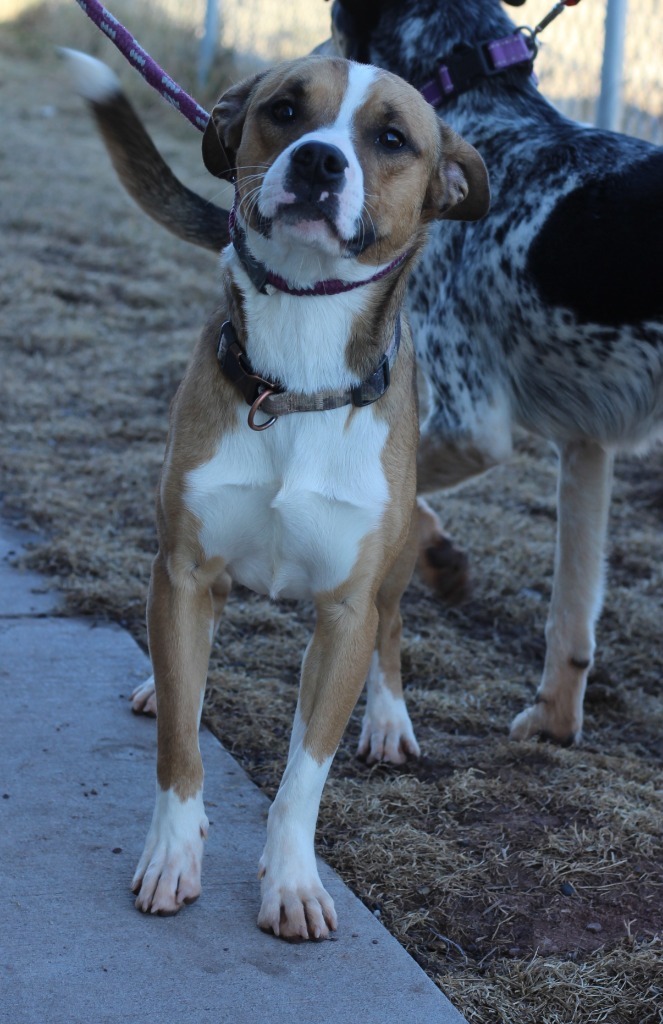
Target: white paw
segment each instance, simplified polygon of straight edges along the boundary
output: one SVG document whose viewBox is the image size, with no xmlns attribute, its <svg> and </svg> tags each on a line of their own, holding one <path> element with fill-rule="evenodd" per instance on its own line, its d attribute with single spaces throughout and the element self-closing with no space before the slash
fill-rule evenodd
<svg viewBox="0 0 663 1024">
<path fill-rule="evenodd" d="M 151 675 L 147 680 L 134 689 L 130 697 L 132 704 L 132 711 L 137 714 L 141 714 L 157 716 L 157 708 L 154 675 Z"/>
<path fill-rule="evenodd" d="M 523 740 L 539 735 L 549 738 L 567 747 L 580 741 L 582 730 L 582 710 L 561 707 L 559 702 L 548 699 L 538 701 L 515 717 L 510 727 L 510 739 Z"/>
<path fill-rule="evenodd" d="M 303 865 L 290 864 L 287 869 L 277 869 L 264 852 L 260 862 L 260 869 L 262 901 L 257 923 L 261 929 L 289 941 L 329 939 L 329 932 L 337 929 L 337 918 L 333 901 L 322 885 L 315 862 L 312 869 Z"/>
<path fill-rule="evenodd" d="M 209 829 L 201 793 L 182 802 L 173 790 L 158 791 L 155 808 L 145 847 L 132 882 L 132 889 L 137 895 L 135 905 L 140 911 L 164 915 L 176 914 L 183 904 L 193 903 L 200 896 L 203 843 Z"/>
<path fill-rule="evenodd" d="M 357 753 L 360 758 L 364 758 L 369 765 L 380 761 L 398 765 L 405 763 L 409 757 L 416 758 L 420 757 L 420 748 L 415 736 L 405 703 L 402 698 L 394 698 L 384 686 L 374 691 L 369 691 Z"/>
</svg>

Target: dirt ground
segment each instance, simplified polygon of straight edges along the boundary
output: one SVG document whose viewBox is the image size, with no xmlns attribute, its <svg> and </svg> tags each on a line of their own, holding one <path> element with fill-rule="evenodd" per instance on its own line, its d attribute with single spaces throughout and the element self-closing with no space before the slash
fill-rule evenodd
<svg viewBox="0 0 663 1024">
<path fill-rule="evenodd" d="M 404 601 L 404 665 L 408 703 L 424 756 L 404 769 L 368 768 L 354 757 L 362 708 L 354 714 L 323 797 L 318 849 L 471 1021 L 483 1024 L 652 1024 L 663 1021 L 663 613 L 663 452 L 617 461 L 605 607 L 598 629 L 598 655 L 587 693 L 585 740 L 578 750 L 506 740 L 507 724 L 533 695 L 544 657 L 543 628 L 551 586 L 555 521 L 555 454 L 539 441 L 525 438 L 514 461 L 457 492 L 433 499 L 447 526 L 470 553 L 474 585 L 471 599 L 460 608 L 447 609 L 415 579 Z M 70 611 L 119 621 L 145 644 L 144 604 L 154 543 L 153 496 L 163 450 L 168 406 L 204 317 L 212 307 L 217 273 L 213 258 L 172 239 L 132 206 L 121 190 L 79 99 L 71 94 L 64 71 L 33 33 L 6 31 L 0 40 L 1 151 L 0 362 L 0 508 L 5 516 L 40 533 L 29 561 L 65 588 Z M 283 770 L 302 654 L 313 624 L 309 607 L 286 601 L 275 606 L 238 588 L 231 597 L 211 664 L 205 715 L 212 728 L 266 792 L 273 793 Z M 162 151 L 186 183 L 213 198 L 217 185 L 201 168 L 198 136 L 138 83 L 131 88 Z"/>
</svg>

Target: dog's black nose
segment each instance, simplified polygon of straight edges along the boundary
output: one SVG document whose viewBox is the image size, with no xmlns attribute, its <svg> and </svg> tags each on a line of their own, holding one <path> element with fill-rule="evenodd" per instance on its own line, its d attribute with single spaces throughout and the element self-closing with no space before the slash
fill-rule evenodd
<svg viewBox="0 0 663 1024">
<path fill-rule="evenodd" d="M 304 143 L 295 149 L 291 157 L 293 169 L 300 178 L 312 184 L 333 184 L 338 182 L 343 178 L 345 170 L 348 166 L 348 161 L 343 153 L 338 147 L 320 142 L 312 141 Z"/>
</svg>

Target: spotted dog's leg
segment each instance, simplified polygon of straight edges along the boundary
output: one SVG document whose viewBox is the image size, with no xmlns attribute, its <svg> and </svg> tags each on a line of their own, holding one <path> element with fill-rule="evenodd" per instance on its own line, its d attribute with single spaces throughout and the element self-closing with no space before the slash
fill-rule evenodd
<svg viewBox="0 0 663 1024">
<path fill-rule="evenodd" d="M 421 494 L 455 487 L 511 458 L 513 447 L 511 413 L 509 403 L 505 395 L 498 390 L 491 394 L 474 395 L 467 392 L 456 372 L 454 384 L 459 389 L 453 410 L 448 409 L 449 397 L 443 393 L 437 394 L 434 386 L 430 392 L 431 411 L 422 426 L 417 455 L 417 491 Z M 472 350 L 472 341 L 467 339 L 467 349 Z M 481 373 L 481 368 L 473 368 L 474 373 Z"/>
<path fill-rule="evenodd" d="M 410 580 L 417 555 L 419 536 L 419 523 L 415 508 L 407 542 L 379 591 L 376 602 L 379 616 L 377 638 L 366 685 L 367 692 L 366 705 L 357 754 L 370 764 L 381 761 L 397 764 L 403 764 L 408 756 L 419 757 L 420 751 L 403 697 L 401 670 L 401 625 L 400 603 L 402 595 Z"/>
<path fill-rule="evenodd" d="M 129 698 L 132 703 L 132 709 L 133 713 L 155 717 L 157 713 L 157 707 L 154 674 L 134 689 Z M 224 573 L 214 583 L 211 588 L 214 605 L 214 633 L 216 633 L 223 609 L 232 585 L 232 580 L 228 574 Z"/>
<path fill-rule="evenodd" d="M 443 489 L 453 488 L 507 460 L 512 454 L 512 432 L 509 408 L 504 396 L 497 393 L 490 398 L 481 395 L 473 405 L 457 375 L 453 382 L 460 390 L 454 395 L 457 406 L 452 410 L 457 421 L 454 427 L 449 421 L 451 413 L 440 396 L 431 388 L 429 392 L 430 413 L 422 427 L 417 459 L 417 487 L 420 495 Z M 423 581 L 448 603 L 459 603 L 469 595 L 470 586 L 467 555 L 456 547 L 442 529 L 438 518 L 421 496 L 418 503 L 420 538 L 418 568 Z"/>
<path fill-rule="evenodd" d="M 441 599 L 450 604 L 459 604 L 469 596 L 470 588 L 468 558 L 465 552 L 455 547 L 453 541 L 443 530 L 438 516 L 423 498 L 419 497 L 417 504 L 417 509 L 419 528 L 419 548 L 417 565 L 419 573 L 424 583 L 438 594 Z"/>
<path fill-rule="evenodd" d="M 198 732 L 214 623 L 228 589 L 227 579 L 205 569 L 173 557 L 167 561 L 160 553 L 153 566 L 148 605 L 148 631 L 159 712 L 157 723 L 158 746 L 156 803 L 145 846 L 132 882 L 137 908 L 145 912 L 175 914 L 183 904 L 192 902 L 200 895 L 203 842 L 209 827 L 203 804 L 203 770 L 199 747 Z"/>
<path fill-rule="evenodd" d="M 365 680 L 375 642 L 378 616 L 372 593 L 353 588 L 343 593 L 316 599 L 317 621 L 315 632 L 304 657 L 299 701 L 287 765 L 277 794 L 269 812 L 266 843 L 260 862 L 262 902 L 257 922 L 261 928 L 288 940 L 325 939 L 338 926 L 333 901 L 322 885 L 317 868 L 314 849 L 314 833 L 322 790 L 336 749 Z"/>
<path fill-rule="evenodd" d="M 547 650 L 543 675 L 534 705 L 520 713 L 511 725 L 511 738 L 524 739 L 536 734 L 543 734 L 565 744 L 579 740 L 582 728 L 584 692 L 595 649 L 594 628 L 601 608 L 603 591 L 603 556 L 607 527 L 612 476 L 613 456 L 596 444 L 588 442 L 572 442 L 561 446 L 558 494 L 558 530 L 553 591 L 546 629 Z"/>
</svg>

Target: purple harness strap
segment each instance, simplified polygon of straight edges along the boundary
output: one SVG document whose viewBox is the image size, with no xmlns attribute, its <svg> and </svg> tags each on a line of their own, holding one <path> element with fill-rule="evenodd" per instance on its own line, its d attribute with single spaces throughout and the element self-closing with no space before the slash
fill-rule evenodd
<svg viewBox="0 0 663 1024">
<path fill-rule="evenodd" d="M 157 64 L 118 20 L 97 0 L 76 0 L 83 11 L 93 22 L 113 43 L 124 56 L 156 91 L 191 122 L 199 131 L 204 131 L 209 121 L 210 114 L 169 77 L 163 69 Z"/>
<path fill-rule="evenodd" d="M 424 84 L 420 91 L 426 100 L 434 107 L 440 106 L 447 100 L 472 88 L 480 78 L 493 76 L 511 67 L 523 64 L 532 64 L 535 54 L 535 48 L 521 32 L 517 32 L 512 35 L 476 46 L 448 56 L 437 66 L 436 77 Z"/>
</svg>

